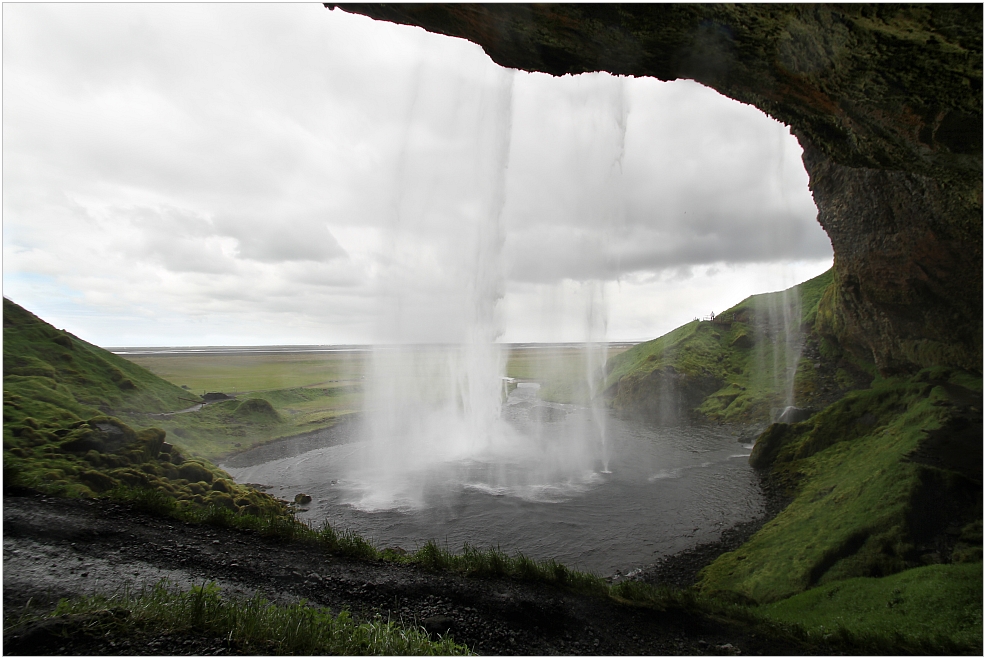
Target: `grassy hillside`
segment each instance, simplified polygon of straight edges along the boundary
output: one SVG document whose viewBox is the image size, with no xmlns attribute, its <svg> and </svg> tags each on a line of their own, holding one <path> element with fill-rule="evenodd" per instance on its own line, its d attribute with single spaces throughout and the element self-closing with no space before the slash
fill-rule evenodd
<svg viewBox="0 0 986 659">
<path fill-rule="evenodd" d="M 319 430 L 333 425 L 342 417 L 357 412 L 361 393 L 353 386 L 303 387 L 245 394 L 233 399 L 212 403 L 195 412 L 156 417 L 146 416 L 140 418 L 167 431 L 173 442 L 190 454 L 209 460 L 217 460 L 230 454 L 278 439 Z"/>
<path fill-rule="evenodd" d="M 5 390 L 27 388 L 34 392 L 49 390 L 70 398 L 75 409 L 97 410 L 104 413 L 163 412 L 189 407 L 191 394 L 124 359 L 84 341 L 64 331 L 56 329 L 8 299 L 3 298 L 4 361 L 3 366 Z"/>
<path fill-rule="evenodd" d="M 56 494 L 90 496 L 128 487 L 155 489 L 186 507 L 215 505 L 232 512 L 256 515 L 283 512 L 281 504 L 267 495 L 236 484 L 223 472 L 204 460 L 186 458 L 178 448 L 165 441 L 166 433 L 159 428 L 135 428 L 123 419 L 137 418 L 142 411 L 162 412 L 188 406 L 186 391 L 119 357 L 50 325 L 4 298 L 4 406 L 3 447 L 4 487 L 27 486 Z"/>
<path fill-rule="evenodd" d="M 923 371 L 910 379 L 880 379 L 869 389 L 853 392 L 801 424 L 773 424 L 757 441 L 751 460 L 792 496 L 793 502 L 740 549 L 723 555 L 705 570 L 701 586 L 706 591 L 729 591 L 760 602 L 772 602 L 808 589 L 848 578 L 885 576 L 927 564 L 957 564 L 982 561 L 982 468 L 981 381 L 960 373 Z"/>
<path fill-rule="evenodd" d="M 669 422 L 681 422 L 695 418 L 728 423 L 765 423 L 792 399 L 797 406 L 816 407 L 835 400 L 847 391 L 865 385 L 872 377 L 865 364 L 854 363 L 827 342 L 811 333 L 820 299 L 832 280 L 832 270 L 785 291 L 752 296 L 718 315 L 714 321 L 694 321 L 656 339 L 638 345 L 607 361 L 603 390 L 616 410 Z"/>
<path fill-rule="evenodd" d="M 704 569 L 696 589 L 705 596 L 758 605 L 758 614 L 783 623 L 796 623 L 810 633 L 894 637 L 911 647 L 977 647 L 982 645 L 982 376 L 958 370 L 929 367 L 911 376 L 881 377 L 872 365 L 844 353 L 825 332 L 829 272 L 784 292 L 753 296 L 720 315 L 724 322 L 694 321 L 662 337 L 635 347 L 607 362 L 606 390 L 617 409 L 670 421 L 697 419 L 766 424 L 788 396 L 815 413 L 802 423 L 769 425 L 756 441 L 750 461 L 774 487 L 792 499 L 789 505 L 738 550 L 724 554 Z M 785 351 L 785 338 L 799 332 L 802 351 Z"/>
</svg>

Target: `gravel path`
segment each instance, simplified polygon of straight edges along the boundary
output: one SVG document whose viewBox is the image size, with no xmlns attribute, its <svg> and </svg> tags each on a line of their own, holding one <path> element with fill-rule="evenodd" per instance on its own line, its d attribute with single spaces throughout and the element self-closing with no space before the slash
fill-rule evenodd
<svg viewBox="0 0 986 659">
<path fill-rule="evenodd" d="M 326 555 L 303 545 L 262 538 L 250 532 L 187 524 L 142 513 L 108 501 L 68 500 L 30 493 L 4 497 L 4 607 L 7 620 L 22 606 L 49 607 L 60 597 L 152 585 L 164 577 L 185 587 L 213 580 L 228 594 L 248 596 L 260 590 L 271 600 L 292 604 L 302 598 L 337 611 L 346 608 L 359 617 L 379 614 L 408 624 L 425 626 L 431 617 L 448 617 L 455 639 L 479 654 L 548 655 L 790 654 L 798 651 L 752 635 L 742 628 L 692 613 L 662 613 L 597 598 L 575 595 L 546 585 L 521 583 L 510 579 L 471 579 L 382 562 L 360 562 Z M 220 639 L 181 634 L 126 638 L 73 636 L 71 642 L 15 629 L 4 632 L 4 654 L 226 654 L 238 651 Z"/>
</svg>

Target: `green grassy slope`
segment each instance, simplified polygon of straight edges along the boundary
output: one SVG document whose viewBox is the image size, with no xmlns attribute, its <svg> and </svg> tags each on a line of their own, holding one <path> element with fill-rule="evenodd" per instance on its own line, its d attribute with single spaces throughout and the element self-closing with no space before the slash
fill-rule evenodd
<svg viewBox="0 0 986 659">
<path fill-rule="evenodd" d="M 123 419 L 136 418 L 140 412 L 174 410 L 188 405 L 186 392 L 131 363 L 49 325 L 12 302 L 4 298 L 4 391 L 3 460 L 5 489 L 19 485 L 71 496 L 91 496 L 123 487 L 154 488 L 186 507 L 215 505 L 237 513 L 281 512 L 284 507 L 270 496 L 234 483 L 228 475 L 204 460 L 187 459 L 178 448 L 165 441 L 166 432 L 158 428 L 135 429 Z M 264 413 L 251 408 L 250 414 Z"/>
<path fill-rule="evenodd" d="M 764 422 L 770 418 L 771 412 L 783 406 L 789 377 L 788 367 L 798 366 L 798 376 L 793 380 L 795 398 L 799 404 L 811 404 L 825 386 L 831 391 L 855 386 L 857 378 L 839 370 L 850 365 L 842 364 L 820 373 L 808 359 L 813 350 L 803 351 L 799 361 L 795 350 L 785 350 L 785 327 L 795 340 L 798 330 L 804 336 L 810 333 L 822 294 L 832 281 L 832 270 L 788 290 L 752 296 L 718 315 L 716 321 L 693 321 L 659 338 L 640 344 L 609 360 L 603 389 L 617 410 L 649 416 L 662 416 L 677 420 L 696 416 L 710 420 L 732 423 Z M 826 374 L 830 383 L 821 383 Z"/>
<path fill-rule="evenodd" d="M 176 445 L 180 446 L 190 454 L 211 460 L 217 460 L 230 454 L 278 439 L 314 431 L 332 426 L 344 416 L 355 413 L 359 395 L 352 386 L 338 387 L 304 387 L 247 394 L 231 400 L 212 403 L 195 412 L 153 418 L 152 422 L 167 431 Z"/>
<path fill-rule="evenodd" d="M 706 592 L 729 591 L 762 603 L 775 601 L 814 587 L 847 578 L 883 576 L 927 564 L 981 561 L 981 416 L 968 401 L 982 396 L 981 381 L 971 383 L 966 375 L 923 372 L 910 379 L 879 380 L 869 389 L 854 392 L 799 425 L 774 424 L 757 441 L 751 461 L 768 470 L 771 478 L 793 496 L 793 501 L 739 549 L 721 556 L 704 571 L 701 586 Z M 934 445 L 943 429 L 961 426 L 966 432 L 948 433 L 951 456 Z"/>
<path fill-rule="evenodd" d="M 760 612 L 770 619 L 782 623 L 795 623 L 821 637 L 848 632 L 857 637 L 878 637 L 894 639 L 899 646 L 890 651 L 896 654 L 904 643 L 922 654 L 960 654 L 981 652 L 983 623 L 982 616 L 983 581 L 982 562 L 956 565 L 930 565 L 883 578 L 860 577 L 832 583 L 760 608 Z"/>
<path fill-rule="evenodd" d="M 81 409 L 98 410 L 105 413 L 164 412 L 188 407 L 191 402 L 180 400 L 193 398 L 189 393 L 124 359 L 53 327 L 4 297 L 3 304 L 4 351 L 3 376 L 12 388 L 28 387 L 35 391 L 42 387 L 70 396 Z"/>
<path fill-rule="evenodd" d="M 793 379 L 795 403 L 817 411 L 801 424 L 770 424 L 757 440 L 750 460 L 774 487 L 792 499 L 790 504 L 737 550 L 724 554 L 704 569 L 695 589 L 704 596 L 757 605 L 758 614 L 781 623 L 794 623 L 823 640 L 834 633 L 856 638 L 892 639 L 899 647 L 951 649 L 957 652 L 982 646 L 982 376 L 943 368 L 927 368 L 911 376 L 881 377 L 872 365 L 841 351 L 830 331 L 825 294 L 832 280 L 831 271 L 789 290 L 750 297 L 719 316 L 733 321 L 727 325 L 697 320 L 609 360 L 606 388 L 615 408 L 630 412 L 665 413 L 736 423 L 764 423 L 780 405 L 784 354 L 782 349 L 783 321 L 800 326 L 804 344 Z M 672 399 L 662 409 L 661 397 Z M 966 583 L 971 574 L 979 583 Z"/>
</svg>

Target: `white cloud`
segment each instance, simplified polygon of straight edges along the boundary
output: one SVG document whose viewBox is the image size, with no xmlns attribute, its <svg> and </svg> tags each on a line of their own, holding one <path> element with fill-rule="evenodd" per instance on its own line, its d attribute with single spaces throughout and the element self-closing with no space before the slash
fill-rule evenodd
<svg viewBox="0 0 986 659">
<path fill-rule="evenodd" d="M 738 285 L 774 287 L 787 273 L 816 274 L 832 256 L 828 240 L 817 224 L 798 145 L 782 125 L 693 83 L 622 79 L 603 74 L 561 78 L 499 70 L 475 44 L 309 5 L 177 4 L 5 4 L 3 8 L 4 170 L 4 293 L 30 309 L 101 344 L 363 342 L 389 337 L 446 340 L 460 338 L 477 310 L 470 291 L 487 286 L 506 294 L 499 308 L 508 340 L 563 340 L 582 331 L 576 307 L 605 290 L 611 338 L 643 338 L 667 326 L 666 300 L 692 299 L 719 308 L 721 295 L 748 295 Z M 677 281 L 670 273 L 693 272 Z"/>
</svg>

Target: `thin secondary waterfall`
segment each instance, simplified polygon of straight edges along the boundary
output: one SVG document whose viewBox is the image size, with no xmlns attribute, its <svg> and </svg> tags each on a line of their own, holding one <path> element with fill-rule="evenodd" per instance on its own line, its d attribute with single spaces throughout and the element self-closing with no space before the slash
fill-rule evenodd
<svg viewBox="0 0 986 659">
<path fill-rule="evenodd" d="M 596 209 L 602 224 L 609 228 L 608 235 L 619 234 L 626 225 L 623 183 L 623 160 L 625 153 L 627 127 L 629 112 L 624 81 L 620 77 L 604 76 L 597 81 L 603 87 L 600 96 L 606 99 L 607 106 L 604 110 L 601 134 L 602 145 L 611 145 L 612 151 L 603 155 L 602 161 L 607 168 L 600 181 L 601 188 L 595 196 L 603 202 L 601 208 Z M 606 377 L 608 311 L 604 284 L 598 280 L 582 283 L 587 288 L 585 322 L 585 357 L 589 415 L 601 446 L 603 473 L 609 473 L 609 448 L 607 444 L 607 418 L 600 388 Z M 620 272 L 618 251 L 610 249 L 603 255 L 607 262 L 603 265 L 603 271 Z"/>
<path fill-rule="evenodd" d="M 756 326 L 759 335 L 756 345 L 756 356 L 760 377 L 768 380 L 768 386 L 773 393 L 775 404 L 771 416 L 776 419 L 786 408 L 795 404 L 795 379 L 804 343 L 801 327 L 802 308 L 799 288 L 789 289 L 759 296 L 755 308 L 757 317 Z"/>
</svg>

